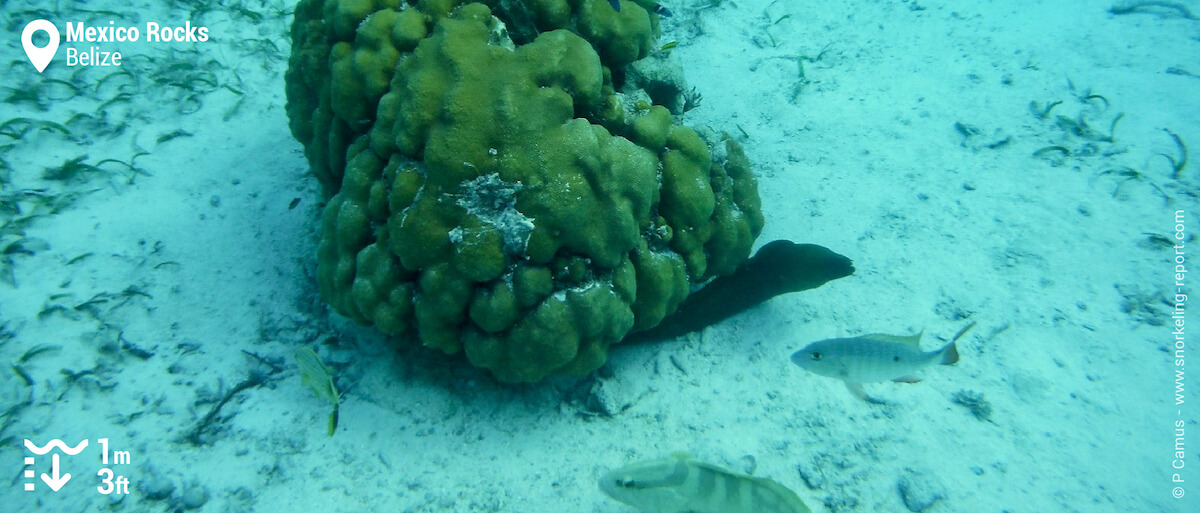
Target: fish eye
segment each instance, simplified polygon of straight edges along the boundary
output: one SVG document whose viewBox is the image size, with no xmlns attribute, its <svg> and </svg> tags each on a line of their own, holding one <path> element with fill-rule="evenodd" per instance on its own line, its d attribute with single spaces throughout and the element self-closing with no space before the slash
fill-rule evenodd
<svg viewBox="0 0 1200 513">
<path fill-rule="evenodd" d="M 894 362 L 898 362 L 900 361 L 900 357 L 897 355 L 898 356 L 893 356 L 893 360 Z"/>
<path fill-rule="evenodd" d="M 617 485 L 623 488 L 634 488 L 635 484 L 634 480 L 627 478 L 621 478 L 616 481 Z"/>
<path fill-rule="evenodd" d="M 811 355 L 811 359 L 815 361 L 820 361 L 823 355 L 819 352 L 813 352 Z"/>
</svg>

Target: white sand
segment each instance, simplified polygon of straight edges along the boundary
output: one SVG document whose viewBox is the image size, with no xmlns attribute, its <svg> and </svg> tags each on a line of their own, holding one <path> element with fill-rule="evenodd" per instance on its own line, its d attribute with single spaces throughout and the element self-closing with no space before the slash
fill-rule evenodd
<svg viewBox="0 0 1200 513">
<path fill-rule="evenodd" d="M 103 509 L 158 511 L 183 504 L 184 488 L 200 488 L 210 496 L 199 511 L 632 512 L 601 494 L 594 481 L 605 469 L 682 450 L 735 470 L 773 478 L 799 493 L 815 511 L 908 511 L 900 492 L 942 496 L 928 511 L 1195 511 L 1199 504 L 1196 408 L 1174 405 L 1173 337 L 1167 323 L 1174 291 L 1170 250 L 1145 243 L 1148 233 L 1173 238 L 1174 210 L 1183 210 L 1189 237 L 1198 223 L 1194 163 L 1175 181 L 1166 155 L 1178 154 L 1167 128 L 1186 142 L 1200 142 L 1200 77 L 1200 61 L 1200 22 L 1169 17 L 1171 10 L 1113 16 L 1110 2 L 844 2 L 726 0 L 721 7 L 697 11 L 708 0 L 677 0 L 663 29 L 704 102 L 686 120 L 737 133 L 757 168 L 768 223 L 760 242 L 781 238 L 824 245 L 853 259 L 858 273 L 813 291 L 788 295 L 678 342 L 615 348 L 601 378 L 503 387 L 454 358 L 395 343 L 327 312 L 313 282 L 319 191 L 287 126 L 283 94 L 287 20 L 274 14 L 257 23 L 216 11 L 194 21 L 207 23 L 216 41 L 195 46 L 201 57 L 234 65 L 213 74 L 246 94 L 247 101 L 225 121 L 238 96 L 223 88 L 209 92 L 199 112 L 178 116 L 168 88 L 144 84 L 130 132 L 83 146 L 44 132 L 1 154 L 13 167 L 15 188 L 68 187 L 39 181 L 40 170 L 77 156 L 129 159 L 133 142 L 151 152 L 135 162 L 148 173 L 130 186 L 104 178 L 71 187 L 96 191 L 26 230 L 49 248 L 14 256 L 16 287 L 0 283 L 0 362 L 15 364 L 35 381 L 31 388 L 15 372 L 1 379 L 5 468 L 13 478 L 0 497 L 15 510 L 75 511 Z M 971 320 L 979 324 L 960 343 L 961 363 L 924 371 L 922 384 L 868 384 L 867 393 L 890 404 L 872 406 L 853 397 L 837 382 L 790 365 L 787 355 L 813 340 L 875 332 L 926 333 L 925 348 L 937 348 Z M 93 443 L 84 455 L 62 460 L 73 479 L 61 492 L 23 491 L 22 439 Z M 327 407 L 301 386 L 291 351 L 329 339 L 320 354 L 338 367 L 345 394 L 337 436 L 325 435 Z M 132 454 L 133 464 L 112 468 L 132 481 L 133 495 L 119 501 L 96 493 L 100 437 Z M 267 370 L 267 384 L 235 394 L 199 447 L 185 440 L 201 418 L 254 368 Z M 1101 134 L 1123 112 L 1112 142 L 1068 134 L 1052 118 L 1082 114 Z M 80 98 L 41 113 L 27 104 L 5 108 L 6 114 L 60 120 L 97 102 Z M 982 421 L 951 399 L 963 390 L 981 394 L 994 411 Z M 13 66 L 14 85 L 70 76 L 61 60 L 39 79 L 28 66 Z M 1187 468 L 1172 470 L 1175 420 L 1186 421 Z M 251 36 L 274 40 L 282 53 L 271 59 L 230 42 Z M 144 8 L 140 20 L 184 20 L 179 8 Z M 1029 102 L 1062 102 L 1044 121 L 1032 113 Z M 117 294 L 93 310 L 73 308 L 104 292 Z M 1146 180 L 1126 182 L 1110 169 L 1137 168 Z M 1171 498 L 1173 471 L 1185 477 L 1183 500 Z M 62 347 L 18 362 L 24 352 L 40 343 Z M 164 503 L 146 497 L 164 482 L 175 487 Z M 192 134 L 155 145 L 157 137 L 181 128 Z M 273 373 L 243 352 L 252 352 L 284 369 Z M 1035 151 L 1056 144 L 1074 153 L 1067 157 Z M 162 48 L 133 45 L 128 52 L 160 55 Z M 95 371 L 72 381 L 61 369 Z M 48 455 L 34 465 L 38 474 L 49 471 Z M 979 132 L 965 139 L 955 123 Z M 128 345 L 154 353 L 141 360 Z"/>
</svg>

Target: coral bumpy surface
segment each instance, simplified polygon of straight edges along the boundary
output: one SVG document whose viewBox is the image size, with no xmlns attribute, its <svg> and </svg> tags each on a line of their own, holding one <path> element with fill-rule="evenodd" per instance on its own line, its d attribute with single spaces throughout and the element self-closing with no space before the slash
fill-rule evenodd
<svg viewBox="0 0 1200 513">
<path fill-rule="evenodd" d="M 763 224 L 756 183 L 742 150 L 731 140 L 706 141 L 694 130 L 677 124 L 661 99 L 624 82 L 631 64 L 650 55 L 658 29 L 658 17 L 628 0 L 616 12 L 607 0 L 302 0 L 296 8 L 292 52 L 286 77 L 289 122 L 328 198 L 320 225 L 318 280 L 322 297 L 340 313 L 392 335 L 413 333 L 428 347 L 459 354 L 506 382 L 531 382 L 554 376 L 584 375 L 605 363 L 609 347 L 631 332 L 654 327 L 700 283 L 731 272 L 746 258 Z"/>
</svg>

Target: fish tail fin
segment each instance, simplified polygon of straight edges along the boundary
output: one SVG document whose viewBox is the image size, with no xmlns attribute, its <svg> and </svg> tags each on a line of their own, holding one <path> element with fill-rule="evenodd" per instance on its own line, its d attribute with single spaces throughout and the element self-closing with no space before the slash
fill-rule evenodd
<svg viewBox="0 0 1200 513">
<path fill-rule="evenodd" d="M 956 343 L 952 342 L 942 350 L 942 359 L 940 363 L 942 365 L 953 365 L 959 361 L 959 354 L 957 348 Z"/>
<path fill-rule="evenodd" d="M 967 332 L 977 324 L 974 320 L 963 328 L 952 338 L 952 342 L 956 342 L 960 338 Z"/>
<path fill-rule="evenodd" d="M 958 332 L 947 346 L 942 349 L 942 358 L 941 365 L 952 365 L 958 362 L 960 357 L 957 349 L 956 342 L 972 328 L 977 324 L 974 320 Z"/>
</svg>

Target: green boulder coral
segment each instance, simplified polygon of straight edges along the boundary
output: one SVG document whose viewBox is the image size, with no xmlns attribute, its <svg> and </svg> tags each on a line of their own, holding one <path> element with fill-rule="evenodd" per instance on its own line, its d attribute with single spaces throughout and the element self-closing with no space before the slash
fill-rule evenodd
<svg viewBox="0 0 1200 513">
<path fill-rule="evenodd" d="M 732 271 L 745 260 L 763 224 L 755 180 L 740 146 L 679 126 L 666 107 L 647 104 L 648 94 L 620 81 L 625 67 L 649 54 L 658 31 L 657 16 L 628 1 L 619 13 L 604 0 L 302 0 L 296 10 L 292 53 L 286 78 L 290 126 L 329 198 L 319 228 L 318 281 L 323 298 L 344 315 L 393 335 L 415 334 L 424 345 L 464 356 L 506 382 L 531 382 L 553 376 L 582 375 L 604 364 L 609 347 L 633 331 L 650 329 L 675 310 L 695 286 Z"/>
</svg>

